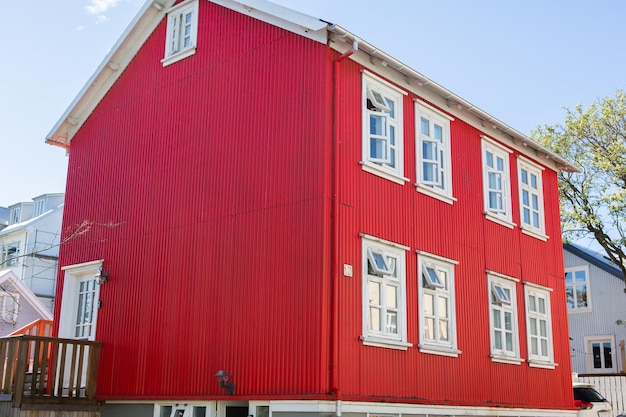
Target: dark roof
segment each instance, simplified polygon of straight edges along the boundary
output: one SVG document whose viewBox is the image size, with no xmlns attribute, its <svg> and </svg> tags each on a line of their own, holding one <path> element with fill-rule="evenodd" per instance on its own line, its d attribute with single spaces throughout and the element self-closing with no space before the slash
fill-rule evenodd
<svg viewBox="0 0 626 417">
<path fill-rule="evenodd" d="M 585 260 L 591 264 L 615 276 L 620 279 L 623 279 L 621 270 L 617 267 L 601 253 L 596 252 L 571 243 L 563 243 L 564 250 L 565 250 Z"/>
</svg>

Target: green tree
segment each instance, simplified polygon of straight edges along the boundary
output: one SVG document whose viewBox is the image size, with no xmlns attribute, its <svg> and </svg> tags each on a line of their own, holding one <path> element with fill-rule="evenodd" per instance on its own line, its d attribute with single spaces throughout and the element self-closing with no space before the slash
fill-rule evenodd
<svg viewBox="0 0 626 417">
<path fill-rule="evenodd" d="M 579 104 L 574 110 L 566 109 L 566 117 L 563 124 L 541 126 L 532 132 L 531 137 L 541 144 L 553 150 L 579 166 L 580 172 L 559 172 L 559 186 L 564 239 L 571 240 L 586 237 L 594 238 L 605 251 L 611 261 L 621 269 L 622 275 L 626 278 L 626 238 L 625 234 L 626 220 L 626 95 L 619 89 L 614 97 L 604 97 L 586 108 Z"/>
</svg>

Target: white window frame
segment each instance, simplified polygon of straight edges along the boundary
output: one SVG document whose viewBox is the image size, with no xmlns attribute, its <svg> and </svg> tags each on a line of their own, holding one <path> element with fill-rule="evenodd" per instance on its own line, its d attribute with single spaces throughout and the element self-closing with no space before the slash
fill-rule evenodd
<svg viewBox="0 0 626 417">
<path fill-rule="evenodd" d="M 10 214 L 10 224 L 15 224 L 20 222 L 21 220 L 21 207 L 14 207 L 16 208 L 12 208 Z"/>
<path fill-rule="evenodd" d="M 44 213 L 45 207 L 45 199 L 40 199 L 35 202 L 34 207 L 33 213 L 33 217 L 37 217 Z"/>
<path fill-rule="evenodd" d="M 187 0 L 171 8 L 167 12 L 167 23 L 165 53 L 164 58 L 161 62 L 165 66 L 169 65 L 192 55 L 196 53 L 197 40 L 198 18 L 198 0 Z M 190 20 L 186 25 L 189 29 L 189 33 L 183 34 L 185 27 L 185 21 L 188 15 Z M 189 45 L 185 46 L 183 45 L 185 38 L 189 38 Z"/>
<path fill-rule="evenodd" d="M 614 335 L 601 335 L 597 336 L 584 336 L 585 349 L 585 353 L 587 373 L 613 373 L 617 372 L 617 353 Z M 594 368 L 594 363 L 593 344 L 598 343 L 602 344 L 610 343 L 612 367 L 610 368 L 604 367 L 598 368 Z M 605 363 L 604 356 L 602 356 L 600 361 L 604 364 Z"/>
<path fill-rule="evenodd" d="M 456 313 L 454 283 L 454 268 L 459 262 L 421 251 L 417 251 L 418 259 L 418 296 L 419 318 L 419 348 L 421 352 L 456 357 L 461 353 L 457 348 L 456 325 Z M 442 280 L 440 276 L 437 283 L 428 275 L 427 269 L 435 269 L 439 274 L 446 273 L 446 279 Z M 447 330 L 448 340 L 442 339 L 439 330 L 442 321 L 447 323 Z M 433 337 L 427 337 L 427 322 L 432 322 Z M 438 301 L 446 301 L 444 312 L 439 311 L 441 305 Z M 425 302 L 427 298 L 432 298 L 431 309 L 426 310 L 429 303 Z"/>
<path fill-rule="evenodd" d="M 549 288 L 526 282 L 524 283 L 526 326 L 528 350 L 528 360 L 529 366 L 553 369 L 557 366 L 554 361 L 554 346 L 552 328 L 550 294 L 552 290 Z M 540 311 L 541 300 L 543 300 L 545 312 Z M 541 323 L 545 323 L 545 335 L 541 331 Z M 541 341 L 545 341 L 545 352 L 542 352 L 543 349 L 541 345 Z M 536 352 L 534 352 L 534 346 L 536 343 Z"/>
<path fill-rule="evenodd" d="M 362 159 L 361 164 L 363 170 L 403 185 L 408 179 L 404 177 L 404 144 L 403 121 L 403 98 L 407 93 L 368 72 L 363 71 L 362 82 Z M 382 121 L 384 133 L 370 135 L 371 121 L 374 116 Z M 372 138 L 382 144 L 383 154 L 371 156 L 371 142 Z M 389 103 L 379 103 L 373 101 L 379 94 L 393 103 L 393 115 L 390 111 Z M 368 99 L 374 108 L 368 109 Z M 392 164 L 392 154 L 394 155 Z M 392 138 L 392 129 L 394 133 Z"/>
<path fill-rule="evenodd" d="M 97 281 L 95 277 L 99 272 L 99 268 L 103 265 L 103 260 L 98 260 L 79 264 L 66 266 L 61 268 L 64 273 L 63 289 L 61 303 L 61 310 L 59 324 L 59 337 L 93 341 L 96 339 L 99 297 L 101 285 L 95 283 L 91 308 L 91 325 L 89 334 L 85 337 L 76 337 L 77 318 L 77 314 L 80 307 L 78 295 L 81 281 L 90 280 Z"/>
<path fill-rule="evenodd" d="M 220 414 L 215 411 L 216 405 L 213 401 L 210 402 L 185 402 L 184 404 L 160 403 L 154 404 L 153 417 L 194 417 L 196 414 L 196 410 L 200 409 L 204 409 L 205 415 L 207 417 L 214 416 Z M 225 415 L 223 412 L 221 415 Z"/>
<path fill-rule="evenodd" d="M 514 228 L 515 224 L 512 221 L 510 174 L 510 165 L 509 156 L 513 151 L 508 149 L 487 137 L 482 136 L 482 161 L 483 181 L 484 213 L 486 218 L 510 228 Z M 492 208 L 490 204 L 490 193 L 499 193 L 502 200 L 502 209 Z M 492 154 L 494 158 L 499 158 L 503 160 L 503 166 L 501 171 L 496 167 L 489 167 L 487 155 L 488 153 Z M 490 175 L 500 175 L 500 188 L 490 188 Z"/>
<path fill-rule="evenodd" d="M 417 191 L 451 204 L 457 200 L 452 197 L 452 166 L 450 136 L 450 127 L 451 123 L 454 119 L 428 105 L 418 100 L 414 100 L 416 139 L 416 187 Z M 426 160 L 424 153 L 424 146 L 426 142 L 433 143 L 436 156 L 432 159 Z M 425 169 L 426 165 L 434 166 L 436 171 L 437 181 L 429 180 L 425 179 Z M 440 141 L 433 138 L 435 125 L 441 128 L 442 137 Z M 429 135 L 422 133 L 422 119 L 428 121 L 429 127 Z"/>
<path fill-rule="evenodd" d="M 0 265 L 0 269 L 7 267 L 11 267 L 19 264 L 20 254 L 20 242 L 8 243 L 10 244 L 3 245 L 2 252 L 2 261 Z"/>
<path fill-rule="evenodd" d="M 361 234 L 362 240 L 362 332 L 361 339 L 364 345 L 406 350 L 411 345 L 407 340 L 406 284 L 406 252 L 409 248 L 399 244 L 364 234 Z M 373 266 L 371 274 L 368 267 L 375 264 L 370 253 L 383 254 L 386 258 L 387 270 Z M 389 288 L 395 288 L 396 295 L 395 306 L 386 303 L 386 293 Z M 379 285 L 379 299 L 377 303 L 370 299 L 370 284 Z M 396 332 L 388 331 L 385 324 L 394 313 L 396 317 Z M 378 310 L 380 314 L 379 326 L 372 326 L 371 317 L 372 310 Z M 394 258 L 394 263 L 390 262 Z"/>
<path fill-rule="evenodd" d="M 586 265 L 569 267 L 565 268 L 565 279 L 566 301 L 567 309 L 569 314 L 582 313 L 587 313 L 592 311 L 592 305 L 591 288 L 589 266 Z M 586 293 L 587 305 L 580 307 L 576 306 L 577 294 L 577 287 L 581 285 L 586 285 Z M 568 301 L 567 303 L 568 290 L 571 286 L 572 298 L 574 305 L 570 308 Z M 584 272 L 585 280 L 583 281 L 575 281 L 576 272 Z M 568 273 L 572 278 L 568 284 Z"/>
<path fill-rule="evenodd" d="M 519 364 L 523 362 L 520 356 L 520 349 L 516 290 L 518 279 L 487 270 L 488 295 L 491 355 L 492 361 L 514 364 Z M 510 328 L 506 327 L 506 317 L 507 313 L 510 317 Z M 511 347 L 507 349 L 507 334 L 511 339 Z M 497 327 L 496 317 L 501 324 Z M 508 290 L 508 297 L 503 296 Z"/>
<path fill-rule="evenodd" d="M 0 292 L 1 314 L 1 319 L 6 323 L 16 324 L 17 320 L 19 311 L 20 302 L 19 304 L 20 294 L 18 293 Z"/>
<path fill-rule="evenodd" d="M 525 158 L 518 156 L 517 161 L 519 194 L 520 216 L 520 226 L 523 233 L 545 241 L 549 238 L 545 233 L 545 210 L 544 205 L 542 176 L 544 168 L 532 162 Z M 537 181 L 534 187 L 529 180 L 531 176 L 535 176 Z M 523 182 L 524 172 L 527 172 L 527 183 Z M 533 207 L 532 200 L 536 199 L 537 207 Z M 529 222 L 525 218 L 525 213 L 529 213 Z M 529 201 L 525 202 L 525 195 L 528 196 Z M 532 219 L 536 216 L 536 222 Z"/>
</svg>

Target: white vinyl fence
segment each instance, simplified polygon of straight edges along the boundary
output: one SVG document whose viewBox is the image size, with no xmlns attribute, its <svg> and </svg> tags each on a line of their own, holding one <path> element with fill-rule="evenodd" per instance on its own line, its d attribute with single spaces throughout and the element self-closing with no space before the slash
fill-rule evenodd
<svg viewBox="0 0 626 417">
<path fill-rule="evenodd" d="M 626 375 L 594 376 L 582 376 L 574 374 L 573 379 L 574 382 L 581 382 L 593 384 L 596 390 L 611 402 L 614 416 L 626 411 Z"/>
</svg>

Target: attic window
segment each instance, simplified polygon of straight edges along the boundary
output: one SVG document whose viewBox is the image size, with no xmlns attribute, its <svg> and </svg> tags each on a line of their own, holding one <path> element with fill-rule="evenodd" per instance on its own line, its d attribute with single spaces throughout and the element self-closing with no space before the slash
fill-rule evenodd
<svg viewBox="0 0 626 417">
<path fill-rule="evenodd" d="M 185 1 L 170 9 L 167 13 L 167 26 L 165 56 L 161 62 L 166 66 L 194 54 L 196 50 L 198 18 L 198 0 L 192 1 Z"/>
</svg>

